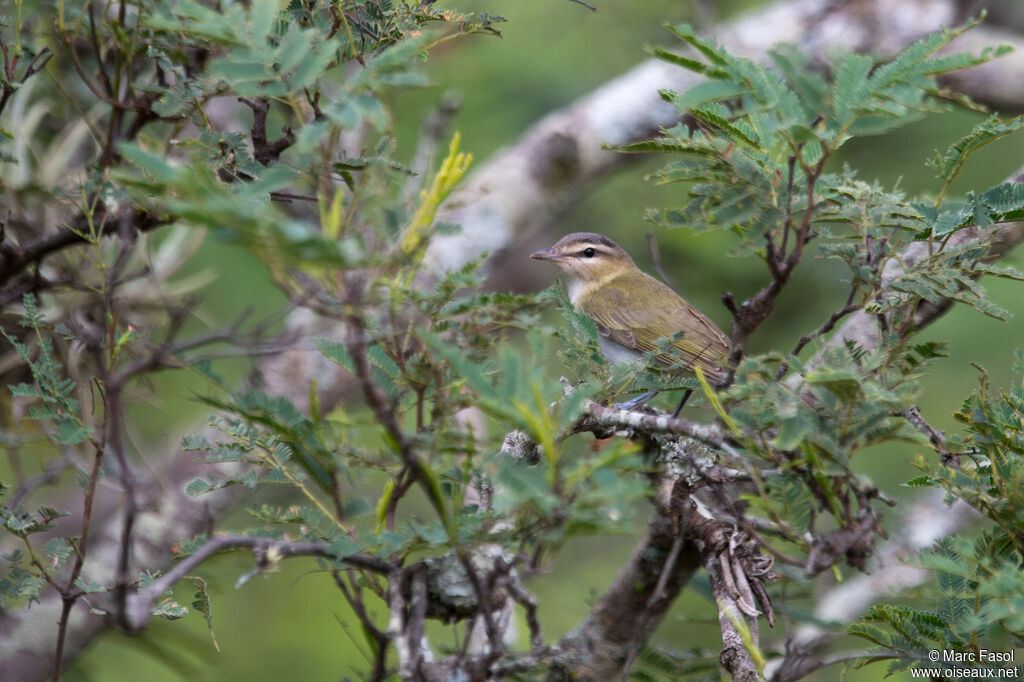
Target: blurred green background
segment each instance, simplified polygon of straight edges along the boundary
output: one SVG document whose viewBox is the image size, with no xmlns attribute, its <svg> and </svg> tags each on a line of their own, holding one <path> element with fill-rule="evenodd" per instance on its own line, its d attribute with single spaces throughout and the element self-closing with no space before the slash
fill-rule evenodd
<svg viewBox="0 0 1024 682">
<path fill-rule="evenodd" d="M 420 117 L 447 93 L 457 92 L 464 102 L 454 127 L 463 133 L 463 146 L 481 163 L 544 114 L 567 103 L 644 59 L 644 44 L 673 44 L 662 23 L 694 20 L 688 2 L 596 0 L 596 14 L 566 0 L 473 1 L 440 3 L 507 16 L 501 40 L 480 35 L 449 43 L 426 65 L 435 85 L 394 99 L 400 154 L 409 159 Z M 365 666 L 361 638 L 329 576 L 304 559 L 285 562 L 282 571 L 233 588 L 236 578 L 251 567 L 251 556 L 239 552 L 208 563 L 197 572 L 208 580 L 213 604 L 213 622 L 221 651 L 215 652 L 202 617 L 196 612 L 181 622 L 158 622 L 142 636 L 128 637 L 110 630 L 67 673 L 67 679 L 166 681 L 339 680 Z M 741 300 L 766 280 L 763 266 L 754 259 L 731 259 L 729 235 L 667 232 L 642 221 L 645 207 L 673 205 L 678 188 L 653 186 L 642 179 L 656 161 L 636 164 L 602 181 L 549 232 L 547 242 L 575 229 L 601 231 L 617 240 L 650 270 L 646 233 L 655 231 L 665 266 L 684 295 L 728 330 L 728 316 L 720 302 L 720 293 L 730 289 Z M 1019 315 L 1006 323 L 958 308 L 928 329 L 922 338 L 949 342 L 949 355 L 922 384 L 921 410 L 938 428 L 952 428 L 951 413 L 976 385 L 978 374 L 971 362 L 983 364 L 998 385 L 1007 378 L 1013 352 L 1024 337 L 1022 290 L 1011 282 L 986 281 L 995 302 Z M 633 542 L 628 536 L 574 539 L 549 572 L 532 578 L 527 587 L 538 597 L 545 638 L 552 639 L 572 629 L 617 571 Z M 979 116 L 960 112 L 932 117 L 887 136 L 850 144 L 841 160 L 858 169 L 862 178 L 900 186 L 909 193 L 928 192 L 937 186 L 924 160 L 965 133 Z M 791 349 L 799 336 L 816 328 L 846 297 L 845 273 L 829 262 L 808 259 L 796 280 L 784 291 L 777 313 L 752 342 L 751 352 Z M 284 303 L 257 262 L 233 247 L 209 241 L 192 267 L 213 270 L 219 279 L 207 290 L 209 319 L 223 321 L 255 302 L 265 311 Z M 200 423 L 208 410 L 190 399 L 203 385 L 186 375 L 160 377 L 156 399 L 138 403 L 131 416 L 145 427 L 136 437 L 142 444 L 167 445 Z M 711 605 L 697 584 L 679 600 L 657 634 L 656 642 L 677 649 L 718 646 L 718 632 Z M 997 184 L 1022 164 L 1024 136 L 976 154 L 955 188 L 958 192 Z M 891 494 L 900 495 L 899 482 L 911 478 L 913 447 L 879 449 L 860 458 L 858 466 Z M 549 285 L 554 270 L 525 260 L 519 265 L 535 290 Z M 729 1 L 714 6 L 719 20 L 758 3 Z M 845 674 L 850 681 L 882 679 L 880 665 Z M 244 375 L 244 362 L 220 366 L 230 383 Z M 186 605 L 192 601 L 192 584 L 181 583 L 175 597 Z M 835 666 L 811 679 L 832 680 L 842 673 Z M 859 642 L 847 640 L 845 648 L 863 648 Z M 1024 258 L 1019 252 L 1010 261 L 1020 266 Z"/>
</svg>

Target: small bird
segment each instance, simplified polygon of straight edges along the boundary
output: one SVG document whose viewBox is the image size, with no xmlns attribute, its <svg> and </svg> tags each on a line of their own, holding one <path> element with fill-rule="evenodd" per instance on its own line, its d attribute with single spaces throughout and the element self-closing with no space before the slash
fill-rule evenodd
<svg viewBox="0 0 1024 682">
<path fill-rule="evenodd" d="M 566 273 L 568 297 L 575 308 L 594 320 L 597 326 L 599 346 L 606 361 L 614 364 L 635 363 L 647 353 L 657 349 L 656 341 L 666 337 L 678 337 L 670 343 L 671 352 L 655 356 L 656 364 L 692 374 L 692 368 L 699 366 L 710 382 L 716 383 L 724 377 L 723 365 L 730 348 L 730 340 L 713 322 L 666 285 L 640 270 L 628 253 L 609 238 L 595 233 L 580 232 L 566 235 L 551 247 L 531 254 L 532 259 L 554 262 Z M 632 408 L 650 399 L 653 392 L 636 397 L 620 407 Z M 675 413 L 679 413 L 693 389 L 686 391 Z"/>
</svg>

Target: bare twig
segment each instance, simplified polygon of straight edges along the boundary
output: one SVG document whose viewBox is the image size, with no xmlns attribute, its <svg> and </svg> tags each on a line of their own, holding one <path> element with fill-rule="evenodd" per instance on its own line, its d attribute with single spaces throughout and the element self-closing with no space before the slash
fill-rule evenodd
<svg viewBox="0 0 1024 682">
<path fill-rule="evenodd" d="M 902 411 L 903 416 L 916 428 L 928 438 L 930 442 L 937 452 L 944 454 L 948 453 L 946 446 L 946 440 L 945 433 L 935 428 L 925 419 L 920 410 L 919 406 L 914 405 Z"/>
<path fill-rule="evenodd" d="M 597 12 L 597 7 L 581 0 L 569 0 L 569 1 L 587 8 L 593 12 Z"/>
<path fill-rule="evenodd" d="M 374 639 L 377 648 L 373 663 L 374 667 L 370 677 L 370 682 L 383 682 L 387 677 L 387 656 L 389 640 L 387 634 L 378 628 L 367 611 L 361 594 L 362 590 L 357 581 L 352 578 L 352 585 L 350 589 L 340 571 L 334 570 L 332 574 L 333 579 L 361 623 L 366 632 Z M 352 571 L 347 571 L 351 580 Z"/>
<path fill-rule="evenodd" d="M 104 423 L 99 441 L 93 443 L 93 460 L 86 486 L 79 536 L 70 543 L 75 550 L 71 570 L 64 587 L 59 590 L 61 599 L 61 610 L 59 618 L 52 676 L 53 682 L 59 682 L 64 656 L 63 652 L 67 634 L 67 629 L 72 610 L 82 594 L 77 584 L 83 570 L 89 546 L 88 542 L 97 485 L 99 481 L 106 444 L 107 424 Z M 109 413 L 104 413 L 104 422 L 109 420 Z"/>
<path fill-rule="evenodd" d="M 43 69 L 53 56 L 53 52 L 49 47 L 45 47 L 34 56 L 27 66 L 25 71 L 19 79 L 15 74 L 16 60 L 10 60 L 6 43 L 0 40 L 0 45 L 4 54 L 6 81 L 0 88 L 0 112 L 2 112 L 7 103 L 9 98 L 17 89 L 12 83 L 23 84 L 30 78 Z"/>
<path fill-rule="evenodd" d="M 129 630 L 138 631 L 148 623 L 153 606 L 158 598 L 169 590 L 174 584 L 212 556 L 220 552 L 233 549 L 249 549 L 256 553 L 259 560 L 270 565 L 279 558 L 302 556 L 316 556 L 346 564 L 352 567 L 387 576 L 395 567 L 379 558 L 358 554 L 339 556 L 327 543 L 307 542 L 289 542 L 264 537 L 223 535 L 212 537 L 194 553 L 179 562 L 164 575 L 128 597 L 126 620 Z"/>
<path fill-rule="evenodd" d="M 125 450 L 123 438 L 124 424 L 124 407 L 120 388 L 112 388 L 106 385 L 104 413 L 109 416 L 109 442 L 117 463 L 121 480 L 124 490 L 124 501 L 122 534 L 115 586 L 115 612 L 121 620 L 122 627 L 127 627 L 126 615 L 128 588 L 130 580 L 131 556 L 133 544 L 133 530 L 138 511 L 137 478 Z"/>
<path fill-rule="evenodd" d="M 670 277 L 665 270 L 661 258 L 660 249 L 655 236 L 653 232 L 648 232 L 646 236 L 647 241 L 652 260 L 652 266 L 666 284 L 671 288 L 678 291 L 674 285 Z"/>
<path fill-rule="evenodd" d="M 506 582 L 506 588 L 516 603 L 523 607 L 530 635 L 531 652 L 536 653 L 543 650 L 543 639 L 541 633 L 541 628 L 537 613 L 538 604 L 536 598 L 531 595 L 523 589 L 518 580 L 514 578 Z"/>
<path fill-rule="evenodd" d="M 74 462 L 68 455 L 66 448 L 61 458 L 50 461 L 41 473 L 23 482 L 4 504 L 7 508 L 13 510 L 19 506 L 37 489 L 43 486 L 55 484 L 64 470 L 74 466 Z"/>
<path fill-rule="evenodd" d="M 807 334 L 801 337 L 794 348 L 790 353 L 791 358 L 796 358 L 806 345 L 812 341 L 830 332 L 839 320 L 860 308 L 861 304 L 853 302 L 859 289 L 855 284 L 849 292 L 848 297 L 843 307 L 833 312 L 825 322 L 811 334 Z M 775 376 L 775 381 L 780 381 L 785 375 L 789 368 L 789 361 L 784 361 L 780 366 Z"/>
</svg>

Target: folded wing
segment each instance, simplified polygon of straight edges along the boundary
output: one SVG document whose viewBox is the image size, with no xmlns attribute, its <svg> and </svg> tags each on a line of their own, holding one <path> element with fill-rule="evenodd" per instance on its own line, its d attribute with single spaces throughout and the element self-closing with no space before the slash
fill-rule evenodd
<svg viewBox="0 0 1024 682">
<path fill-rule="evenodd" d="M 729 348 L 729 339 L 714 323 L 661 282 L 643 273 L 637 273 L 631 276 L 615 278 L 602 286 L 602 304 L 599 309 L 587 300 L 581 301 L 580 309 L 597 323 L 599 333 L 624 346 L 645 353 L 656 350 L 658 339 L 680 335 L 671 344 L 677 353 L 656 355 L 658 363 L 667 366 L 674 365 L 690 369 L 698 365 L 712 382 L 721 378 L 723 364 Z M 653 306 L 637 306 L 632 293 L 637 287 L 636 277 L 645 277 L 647 290 L 653 290 L 658 300 L 673 301 L 675 305 Z"/>
</svg>

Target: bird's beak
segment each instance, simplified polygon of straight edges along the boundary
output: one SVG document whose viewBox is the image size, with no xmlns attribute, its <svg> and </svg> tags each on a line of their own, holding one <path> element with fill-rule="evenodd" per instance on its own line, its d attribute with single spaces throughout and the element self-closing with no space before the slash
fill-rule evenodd
<svg viewBox="0 0 1024 682">
<path fill-rule="evenodd" d="M 555 252 L 550 249 L 545 249 L 534 252 L 530 256 L 531 259 L 547 261 L 558 261 L 564 259 L 563 255 Z"/>
</svg>

